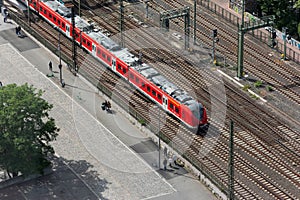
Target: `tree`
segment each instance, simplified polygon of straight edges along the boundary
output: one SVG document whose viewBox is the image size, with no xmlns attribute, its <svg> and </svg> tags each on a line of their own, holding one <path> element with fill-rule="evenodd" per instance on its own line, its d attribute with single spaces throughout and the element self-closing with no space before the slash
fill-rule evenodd
<svg viewBox="0 0 300 200">
<path fill-rule="evenodd" d="M 19 86 L 15 84 L 11 84 L 0 88 L 0 168 L 6 170 L 11 179 L 11 173 L 14 177 L 20 173 L 26 176 L 27 175 L 35 173 L 43 173 L 44 168 L 50 165 L 50 161 L 46 158 L 50 155 L 54 154 L 54 150 L 48 143 L 56 139 L 57 133 L 59 130 L 55 124 L 55 120 L 49 116 L 48 112 L 52 109 L 53 105 L 50 104 L 42 98 L 40 98 L 44 92 L 26 84 Z"/>
<path fill-rule="evenodd" d="M 299 15 L 299 11 L 297 7 L 299 5 L 300 5 L 298 1 L 294 1 L 274 0 L 257 0 L 258 5 L 258 16 L 260 17 L 263 15 L 275 15 L 275 26 L 278 30 L 282 30 L 283 27 L 287 27 L 289 29 L 290 33 L 294 38 L 298 38 L 298 33 Z"/>
</svg>

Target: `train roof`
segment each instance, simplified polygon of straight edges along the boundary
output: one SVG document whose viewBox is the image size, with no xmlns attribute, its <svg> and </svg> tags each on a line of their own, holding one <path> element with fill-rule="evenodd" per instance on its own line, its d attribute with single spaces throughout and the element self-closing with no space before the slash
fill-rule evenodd
<svg viewBox="0 0 300 200">
<path fill-rule="evenodd" d="M 70 9 L 66 7 L 60 3 L 56 1 L 52 0 L 42 0 L 42 2 L 43 2 L 50 8 L 54 11 L 59 13 L 62 16 L 66 18 L 71 17 L 71 9 Z"/>
<path fill-rule="evenodd" d="M 194 98 L 190 96 L 183 90 L 179 88 L 174 84 L 169 81 L 162 75 L 159 72 L 149 65 L 148 65 L 144 63 L 139 65 L 133 66 L 135 69 L 137 71 L 142 75 L 153 83 L 175 99 L 179 102 L 191 108 L 191 109 L 195 107 L 198 103 Z"/>
</svg>

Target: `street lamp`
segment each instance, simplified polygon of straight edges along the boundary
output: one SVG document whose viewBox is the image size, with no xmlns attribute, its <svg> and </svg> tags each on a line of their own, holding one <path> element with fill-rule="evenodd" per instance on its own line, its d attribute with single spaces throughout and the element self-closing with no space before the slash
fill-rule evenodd
<svg viewBox="0 0 300 200">
<path fill-rule="evenodd" d="M 148 10 L 149 4 L 148 4 L 150 0 L 147 0 L 143 2 L 146 4 L 146 17 L 148 20 L 149 15 Z"/>
<path fill-rule="evenodd" d="M 63 88 L 65 85 L 65 84 L 62 78 L 62 71 L 61 56 L 61 51 L 60 42 L 61 34 L 59 31 L 59 42 L 58 46 L 59 54 L 59 63 L 58 67 L 60 71 L 60 82 Z"/>
<path fill-rule="evenodd" d="M 28 20 L 28 25 L 30 26 L 31 25 L 30 22 L 30 4 L 28 0 L 27 4 L 27 8 Z"/>
<path fill-rule="evenodd" d="M 156 104 L 154 107 L 156 110 L 157 108 L 159 115 L 158 113 L 158 117 L 156 114 L 156 117 L 158 121 L 158 169 L 160 169 L 160 164 L 161 156 L 160 149 L 161 143 L 160 139 L 161 141 L 160 127 L 160 123 L 161 113 L 159 108 Z"/>
</svg>

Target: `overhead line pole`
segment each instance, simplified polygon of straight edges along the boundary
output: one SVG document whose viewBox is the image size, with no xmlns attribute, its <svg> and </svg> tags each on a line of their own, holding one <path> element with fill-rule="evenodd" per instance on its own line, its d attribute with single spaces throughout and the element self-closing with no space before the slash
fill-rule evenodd
<svg viewBox="0 0 300 200">
<path fill-rule="evenodd" d="M 77 15 L 81 16 L 81 0 L 79 0 L 79 14 Z"/>
<path fill-rule="evenodd" d="M 27 12 L 28 16 L 28 25 L 30 26 L 31 25 L 30 22 L 30 7 L 29 0 L 27 2 L 27 10 L 28 14 Z"/>
<path fill-rule="evenodd" d="M 244 35 L 248 30 L 252 30 L 265 27 L 270 25 L 273 24 L 273 20 L 276 18 L 273 16 L 266 16 L 254 22 L 249 22 L 245 24 L 244 19 L 244 14 L 245 0 L 243 0 L 242 3 L 242 17 L 241 24 L 239 24 L 238 33 L 239 37 L 238 38 L 238 52 L 237 71 L 237 77 L 239 78 L 243 78 L 243 59 L 244 39 Z"/>
<path fill-rule="evenodd" d="M 124 47 L 124 9 L 123 0 L 120 0 L 120 31 L 121 47 Z"/>
<path fill-rule="evenodd" d="M 239 29 L 238 33 L 239 37 L 238 56 L 238 65 L 237 76 L 238 78 L 242 78 L 243 74 L 243 57 L 244 41 L 244 30 L 243 32 L 244 24 L 244 7 L 245 3 L 244 0 L 242 2 L 242 20 L 240 25 L 239 23 Z"/>
<path fill-rule="evenodd" d="M 73 69 L 76 71 L 74 72 L 78 72 L 76 60 L 76 50 L 75 35 L 75 21 L 74 6 L 72 6 L 71 9 L 72 17 L 71 22 L 72 20 L 72 53 Z"/>
<path fill-rule="evenodd" d="M 230 132 L 229 149 L 229 158 L 228 179 L 228 198 L 229 200 L 233 200 L 234 198 L 234 134 L 233 125 L 233 121 L 230 121 Z"/>
<path fill-rule="evenodd" d="M 197 14 L 196 16 L 197 13 L 196 12 L 197 0 L 194 0 L 194 44 L 196 44 L 196 18 Z"/>
<path fill-rule="evenodd" d="M 190 25 L 190 8 L 188 7 L 182 7 L 184 8 L 175 9 L 167 11 L 160 13 L 160 25 L 163 30 L 168 31 L 169 31 L 169 23 L 170 19 L 181 17 L 184 17 L 184 21 L 185 43 L 185 49 L 187 50 L 189 47 L 189 43 Z"/>
</svg>

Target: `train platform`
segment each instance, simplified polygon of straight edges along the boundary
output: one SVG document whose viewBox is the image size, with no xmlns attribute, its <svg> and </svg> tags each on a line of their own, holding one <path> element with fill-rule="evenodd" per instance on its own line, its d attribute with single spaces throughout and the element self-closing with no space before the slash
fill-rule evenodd
<svg viewBox="0 0 300 200">
<path fill-rule="evenodd" d="M 63 62 L 62 75 L 66 87 L 61 86 L 58 65 L 60 60 L 26 33 L 22 39 L 15 34 L 16 23 L 3 23 L 3 19 L 0 15 L 0 79 L 3 85 L 15 83 L 19 85 L 27 83 L 45 91 L 43 97 L 54 106 L 50 114 L 55 119 L 60 131 L 56 141 L 52 143 L 57 156 L 53 159 L 53 172 L 45 176 L 0 189 L 0 199 L 4 200 L 13 199 L 103 199 L 129 200 L 142 199 L 168 200 L 195 199 L 217 199 L 214 195 L 196 178 L 180 167 L 169 168 L 165 171 L 158 168 L 158 154 L 157 147 L 148 136 L 143 133 L 130 121 L 124 116 L 116 104 L 112 103 L 112 112 L 108 113 L 100 109 L 101 102 L 109 99 L 101 93 L 81 76 L 74 76 Z M 48 68 L 49 61 L 53 63 L 53 76 L 49 76 L 50 72 Z"/>
</svg>

